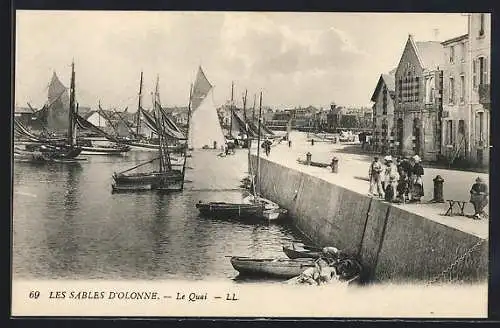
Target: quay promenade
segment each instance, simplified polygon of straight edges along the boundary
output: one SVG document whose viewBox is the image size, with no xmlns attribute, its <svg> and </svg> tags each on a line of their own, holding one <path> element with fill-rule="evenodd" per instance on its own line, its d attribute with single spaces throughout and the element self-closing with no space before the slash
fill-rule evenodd
<svg viewBox="0 0 500 328">
<path fill-rule="evenodd" d="M 430 282 L 435 280 L 486 281 L 488 273 L 488 220 L 475 220 L 462 216 L 443 216 L 449 204 L 427 204 L 433 195 L 432 179 L 438 174 L 445 178 L 444 199 L 467 200 L 470 187 L 478 173 L 433 169 L 425 169 L 425 197 L 421 204 L 392 204 L 368 195 L 369 184 L 367 178 L 370 159 L 357 155 L 341 153 L 342 145 L 316 142 L 314 146 L 307 142 L 305 134 L 292 133 L 292 148 L 285 142 L 273 147 L 268 157 L 261 152 L 260 177 L 256 186 L 263 196 L 277 203 L 288 210 L 293 223 L 306 237 L 319 246 L 333 245 L 359 258 L 366 269 L 364 276 L 365 280 L 384 281 L 413 281 Z M 339 173 L 332 173 L 330 169 L 298 164 L 297 158 L 305 159 L 306 152 L 311 152 L 313 161 L 329 163 L 333 155 L 339 157 Z M 250 162 L 253 168 L 257 165 L 257 156 L 252 156 Z M 472 214 L 472 205 L 465 209 L 466 214 Z"/>
<path fill-rule="evenodd" d="M 261 157 L 280 164 L 318 177 L 322 179 L 364 195 L 368 195 L 369 186 L 368 173 L 373 156 L 369 155 L 352 154 L 346 153 L 342 150 L 350 144 L 322 142 L 315 142 L 314 146 L 308 141 L 305 133 L 293 131 L 291 135 L 292 145 L 291 149 L 285 141 L 272 148 L 269 158 L 261 151 Z M 437 222 L 474 235 L 484 239 L 488 238 L 489 227 L 488 218 L 477 220 L 461 216 L 443 216 L 448 208 L 448 202 L 442 203 L 428 203 L 433 197 L 433 180 L 438 174 L 445 180 L 443 188 L 444 199 L 469 201 L 469 190 L 478 176 L 489 182 L 489 174 L 454 170 L 430 168 L 424 167 L 423 183 L 424 187 L 424 196 L 420 204 L 409 203 L 392 205 L 426 217 Z M 339 158 L 339 166 L 338 173 L 332 173 L 330 168 L 323 168 L 303 165 L 297 162 L 298 158 L 305 160 L 307 151 L 311 153 L 314 162 L 330 163 L 333 156 Z M 466 203 L 464 210 L 466 215 L 473 215 L 473 207 L 471 203 Z M 458 212 L 458 208 L 455 204 L 454 213 Z M 488 206 L 484 212 L 489 213 Z M 383 156 L 379 156 L 382 162 Z"/>
</svg>

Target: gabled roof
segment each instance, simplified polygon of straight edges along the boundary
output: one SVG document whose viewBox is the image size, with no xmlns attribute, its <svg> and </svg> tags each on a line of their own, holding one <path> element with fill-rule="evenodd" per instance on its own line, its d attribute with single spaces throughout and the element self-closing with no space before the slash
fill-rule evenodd
<svg viewBox="0 0 500 328">
<path fill-rule="evenodd" d="M 452 43 L 457 42 L 459 42 L 468 39 L 469 34 L 466 34 L 462 35 L 446 40 L 440 43 L 444 46 L 445 46 Z"/>
<path fill-rule="evenodd" d="M 444 60 L 443 51 L 443 45 L 438 41 L 433 41 L 415 42 L 411 33 L 408 37 L 405 47 L 405 51 L 408 44 L 411 45 L 416 55 L 420 65 L 423 69 L 432 70 L 436 69 L 443 64 Z M 400 64 L 403 57 L 402 53 L 398 66 L 398 68 Z"/>
<path fill-rule="evenodd" d="M 91 110 L 91 111 L 84 113 L 83 112 L 83 116 L 82 114 L 83 118 L 87 119 L 93 115 L 94 113 L 98 113 L 98 111 L 96 110 Z M 103 116 L 100 114 L 99 114 L 99 115 Z"/>
<path fill-rule="evenodd" d="M 422 62 L 422 67 L 426 69 L 433 70 L 438 68 L 438 67 L 443 65 L 443 46 L 441 42 L 435 41 L 426 41 L 424 42 L 416 42 L 417 52 Z"/>
<path fill-rule="evenodd" d="M 388 91 L 391 96 L 395 91 L 395 79 L 394 75 L 388 74 L 381 74 L 378 81 L 375 89 L 371 98 L 371 101 L 376 102 L 376 98 L 383 84 L 385 84 Z"/>
</svg>

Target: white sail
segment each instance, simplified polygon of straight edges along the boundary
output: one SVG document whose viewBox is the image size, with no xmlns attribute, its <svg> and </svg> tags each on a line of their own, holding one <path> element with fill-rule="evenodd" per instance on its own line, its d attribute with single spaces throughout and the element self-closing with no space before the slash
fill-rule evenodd
<svg viewBox="0 0 500 328">
<path fill-rule="evenodd" d="M 225 140 L 216 109 L 211 96 L 212 90 L 210 90 L 207 96 L 192 113 L 189 132 L 189 147 L 196 149 L 200 149 L 206 146 L 213 148 L 215 141 L 217 149 L 218 148 L 225 144 Z"/>
</svg>

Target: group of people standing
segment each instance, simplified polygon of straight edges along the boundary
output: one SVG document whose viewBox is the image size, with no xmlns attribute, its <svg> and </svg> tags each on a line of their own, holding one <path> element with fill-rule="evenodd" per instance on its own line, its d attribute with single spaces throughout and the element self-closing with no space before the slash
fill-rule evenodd
<svg viewBox="0 0 500 328">
<path fill-rule="evenodd" d="M 424 175 L 424 171 L 420 157 L 416 155 L 409 159 L 398 157 L 395 162 L 391 155 L 383 157 L 383 164 L 380 162 L 378 157 L 374 157 L 374 159 L 370 166 L 369 173 L 370 184 L 369 195 L 379 197 L 391 202 L 419 202 L 424 195 L 422 175 Z"/>
</svg>

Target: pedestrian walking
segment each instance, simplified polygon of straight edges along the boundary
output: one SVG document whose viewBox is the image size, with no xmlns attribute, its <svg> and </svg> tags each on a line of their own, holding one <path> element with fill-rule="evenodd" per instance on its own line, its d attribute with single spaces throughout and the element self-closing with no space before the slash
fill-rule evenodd
<svg viewBox="0 0 500 328">
<path fill-rule="evenodd" d="M 288 141 L 288 147 L 291 148 L 292 144 L 292 142 L 290 138 Z"/>
<path fill-rule="evenodd" d="M 411 162 L 412 165 L 410 170 L 411 174 L 411 183 L 410 188 L 411 198 L 411 202 L 420 202 L 422 197 L 424 196 L 423 181 L 422 177 L 424 174 L 424 170 L 421 164 L 420 156 L 416 155 L 412 157 Z"/>
<path fill-rule="evenodd" d="M 484 214 L 484 209 L 488 203 L 488 187 L 486 183 L 481 179 L 483 178 L 478 177 L 475 182 L 472 186 L 470 192 L 470 201 L 474 207 L 474 212 L 473 219 L 479 219 L 483 218 Z"/>
<path fill-rule="evenodd" d="M 369 195 L 372 195 L 384 198 L 384 191 L 382 187 L 382 178 L 381 176 L 383 169 L 378 157 L 374 157 L 374 159 L 370 166 L 369 173 L 370 186 L 369 189 Z"/>
</svg>

